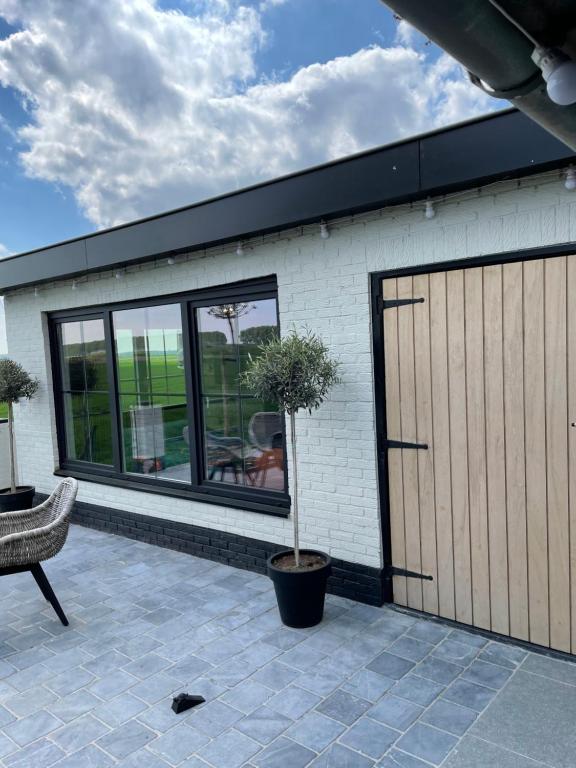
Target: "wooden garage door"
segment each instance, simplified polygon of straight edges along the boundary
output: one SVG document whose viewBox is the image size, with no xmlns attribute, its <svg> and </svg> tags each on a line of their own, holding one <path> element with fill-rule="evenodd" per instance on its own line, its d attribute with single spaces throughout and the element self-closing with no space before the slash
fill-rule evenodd
<svg viewBox="0 0 576 768">
<path fill-rule="evenodd" d="M 388 447 L 392 563 L 395 567 L 431 576 L 432 580 L 394 576 L 394 598 L 396 603 L 564 651 L 576 653 L 576 427 L 571 426 L 576 420 L 576 255 L 387 279 L 383 280 L 387 441 L 428 445 L 428 449 Z"/>
</svg>

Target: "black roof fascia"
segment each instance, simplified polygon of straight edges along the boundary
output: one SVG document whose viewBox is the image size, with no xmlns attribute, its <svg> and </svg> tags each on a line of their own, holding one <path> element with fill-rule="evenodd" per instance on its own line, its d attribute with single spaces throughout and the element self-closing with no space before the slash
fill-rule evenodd
<svg viewBox="0 0 576 768">
<path fill-rule="evenodd" d="M 517 110 L 506 110 L 309 169 L 176 210 L 5 259 L 0 261 L 0 292 L 39 283 L 146 261 L 162 256 L 207 248 L 320 221 L 368 211 L 486 184 L 496 180 L 532 174 L 567 164 L 576 157 L 566 146 Z"/>
</svg>

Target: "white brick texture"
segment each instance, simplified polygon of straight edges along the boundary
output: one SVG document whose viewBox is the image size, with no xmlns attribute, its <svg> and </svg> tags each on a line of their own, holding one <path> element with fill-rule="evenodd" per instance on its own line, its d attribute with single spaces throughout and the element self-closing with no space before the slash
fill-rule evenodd
<svg viewBox="0 0 576 768">
<path fill-rule="evenodd" d="M 73 292 L 70 280 L 39 287 L 38 297 L 32 289 L 6 295 L 7 331 L 10 355 L 41 380 L 40 394 L 32 401 L 16 407 L 17 445 L 21 480 L 47 493 L 54 487 L 57 458 L 46 314 L 52 311 L 169 294 L 274 274 L 278 279 L 281 331 L 307 326 L 319 334 L 342 363 L 343 383 L 334 390 L 330 400 L 312 415 L 298 415 L 299 460 L 301 476 L 302 544 L 321 548 L 342 559 L 379 568 L 382 558 L 378 497 L 374 404 L 373 377 L 369 274 L 376 271 L 541 246 L 576 240 L 576 196 L 565 190 L 559 174 L 548 174 L 515 182 L 505 182 L 436 203 L 437 217 L 425 220 L 422 205 L 395 207 L 360 217 L 344 219 L 332 225 L 330 239 L 321 240 L 317 226 L 290 231 L 283 236 L 251 242 L 239 258 L 232 247 L 180 258 L 172 267 L 164 260 L 128 269 L 122 281 L 110 274 L 92 275 Z M 283 544 L 291 545 L 291 520 L 232 508 L 160 496 L 82 481 L 79 498 L 83 501 L 180 521 Z"/>
</svg>

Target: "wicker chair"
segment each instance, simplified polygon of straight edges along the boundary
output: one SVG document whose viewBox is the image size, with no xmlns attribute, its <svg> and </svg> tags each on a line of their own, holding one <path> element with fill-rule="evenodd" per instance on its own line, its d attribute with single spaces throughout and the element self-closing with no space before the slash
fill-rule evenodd
<svg viewBox="0 0 576 768">
<path fill-rule="evenodd" d="M 46 501 L 33 509 L 0 514 L 0 576 L 30 571 L 35 579 L 46 600 L 50 602 L 61 621 L 66 627 L 69 623 L 44 572 L 40 563 L 58 554 L 63 547 L 67 537 L 70 517 L 76 496 L 78 485 L 76 480 L 68 478 L 62 481 Z"/>
</svg>

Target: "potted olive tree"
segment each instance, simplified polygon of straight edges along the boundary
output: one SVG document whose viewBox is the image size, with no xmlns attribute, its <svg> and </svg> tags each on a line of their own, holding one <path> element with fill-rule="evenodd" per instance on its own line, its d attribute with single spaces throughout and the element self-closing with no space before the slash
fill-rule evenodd
<svg viewBox="0 0 576 768">
<path fill-rule="evenodd" d="M 268 573 L 274 584 L 281 617 L 284 624 L 293 627 L 310 627 L 322 620 L 327 580 L 331 570 L 331 558 L 323 552 L 299 548 L 298 474 L 295 416 L 301 409 L 311 412 L 322 404 L 332 386 L 339 382 L 338 363 L 332 359 L 322 340 L 309 331 L 300 336 L 294 329 L 285 338 L 272 340 L 260 347 L 260 353 L 243 375 L 243 383 L 259 398 L 274 402 L 289 417 L 292 454 L 293 488 L 292 498 L 294 535 L 294 550 L 281 551 L 268 559 Z"/>
<path fill-rule="evenodd" d="M 31 378 L 21 365 L 10 359 L 2 359 L 0 363 L 0 403 L 6 403 L 8 407 L 9 444 L 10 464 L 10 487 L 0 490 L 0 512 L 5 512 L 28 509 L 32 507 L 35 490 L 33 486 L 16 486 L 16 469 L 14 437 L 13 404 L 24 398 L 30 399 L 36 392 L 38 388 L 38 381 Z"/>
</svg>

